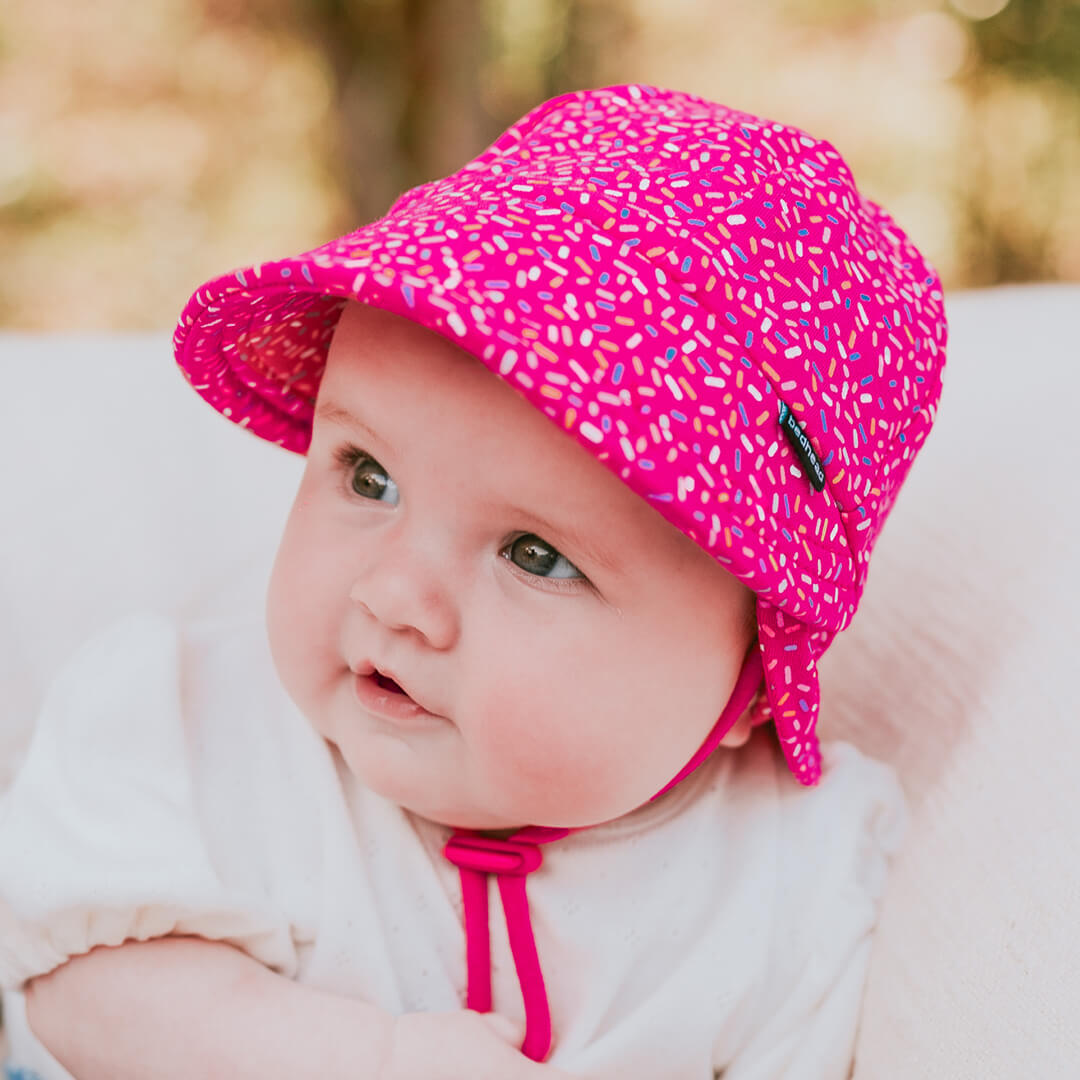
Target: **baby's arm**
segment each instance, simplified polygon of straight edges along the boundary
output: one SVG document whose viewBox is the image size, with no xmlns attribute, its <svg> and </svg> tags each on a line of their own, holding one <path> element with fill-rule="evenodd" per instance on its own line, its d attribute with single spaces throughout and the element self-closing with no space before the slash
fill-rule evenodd
<svg viewBox="0 0 1080 1080">
<path fill-rule="evenodd" d="M 27 1020 L 38 1040 L 79 1080 L 274 1080 L 288 1077 L 327 1080 L 553 1080 L 565 1074 L 526 1060 L 509 1040 L 521 1035 L 498 1018 L 471 1013 L 411 1014 L 398 1018 L 373 1005 L 301 985 L 276 974 L 234 947 L 191 937 L 159 939 L 94 950 L 29 983 L 26 993 Z"/>
<path fill-rule="evenodd" d="M 303 987 L 280 976 L 230 945 L 181 937 L 127 943 L 115 948 L 96 948 L 28 984 L 26 995 L 27 1020 L 36 1037 L 79 1080 L 152 1080 L 187 1077 L 269 1080 L 275 1076 L 376 1077 L 389 1051 L 392 1017 L 374 1006 Z"/>
</svg>

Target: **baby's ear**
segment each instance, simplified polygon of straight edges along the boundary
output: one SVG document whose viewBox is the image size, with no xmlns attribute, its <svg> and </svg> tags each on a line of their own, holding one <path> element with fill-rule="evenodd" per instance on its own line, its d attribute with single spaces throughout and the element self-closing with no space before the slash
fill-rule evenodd
<svg viewBox="0 0 1080 1080">
<path fill-rule="evenodd" d="M 721 739 L 720 745 L 731 748 L 742 746 L 748 739 L 751 733 L 751 711 L 749 707 Z"/>
</svg>

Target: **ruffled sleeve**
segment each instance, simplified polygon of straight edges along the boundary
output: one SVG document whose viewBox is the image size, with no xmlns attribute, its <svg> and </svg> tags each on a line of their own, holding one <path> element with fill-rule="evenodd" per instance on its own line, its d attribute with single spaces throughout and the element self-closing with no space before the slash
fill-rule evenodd
<svg viewBox="0 0 1080 1080">
<path fill-rule="evenodd" d="M 782 798 L 783 840 L 779 849 L 777 923 L 769 966 L 751 1036 L 722 1073 L 723 1080 L 847 1080 L 850 1072 L 871 948 L 892 856 L 898 851 L 907 829 L 909 810 L 893 768 L 867 757 L 848 743 L 836 742 L 823 746 L 824 773 L 818 788 L 785 787 Z"/>
<path fill-rule="evenodd" d="M 288 920 L 273 911 L 268 897 L 250 887 L 251 875 L 233 876 L 219 850 L 215 858 L 196 804 L 194 773 L 199 763 L 184 722 L 181 635 L 172 621 L 152 613 L 123 618 L 83 644 L 49 688 L 22 768 L 0 805 L 0 987 L 15 989 L 94 947 L 170 935 L 196 935 L 233 944 L 280 973 L 292 976 L 298 962 Z"/>
</svg>

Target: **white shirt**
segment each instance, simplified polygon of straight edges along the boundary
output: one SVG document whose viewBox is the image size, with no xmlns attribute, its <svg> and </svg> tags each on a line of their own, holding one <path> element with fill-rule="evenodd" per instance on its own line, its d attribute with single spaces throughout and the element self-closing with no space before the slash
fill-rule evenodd
<svg viewBox="0 0 1080 1080">
<path fill-rule="evenodd" d="M 394 1013 L 462 1008 L 465 997 L 465 942 L 458 871 L 440 853 L 450 829 L 418 818 L 360 785 L 286 695 L 275 674 L 261 619 L 245 617 L 185 624 L 149 612 L 126 617 L 84 644 L 50 687 L 22 770 L 0 805 L 0 971 L 15 1066 L 36 1070 L 43 1080 L 68 1080 L 68 1075 L 26 1029 L 21 986 L 91 947 L 176 933 L 227 941 L 289 979 L 372 1002 Z M 804 788 L 788 773 L 771 730 L 762 729 L 738 750 L 721 749 L 669 795 L 617 821 L 572 834 L 543 848 L 544 865 L 527 879 L 532 924 L 548 994 L 554 1038 L 551 1063 L 596 1080 L 663 1077 L 667 1080 L 847 1078 L 870 948 L 890 857 L 904 837 L 908 812 L 894 772 L 846 743 L 825 744 L 823 778 L 816 788 Z M 520 1019 L 524 1012 L 497 891 L 491 881 L 492 990 L 495 1010 Z"/>
</svg>

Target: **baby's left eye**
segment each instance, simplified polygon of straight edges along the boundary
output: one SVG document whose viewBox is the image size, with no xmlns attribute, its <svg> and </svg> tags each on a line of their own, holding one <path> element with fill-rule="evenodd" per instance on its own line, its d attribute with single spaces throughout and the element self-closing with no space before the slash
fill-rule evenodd
<svg viewBox="0 0 1080 1080">
<path fill-rule="evenodd" d="M 399 498 L 397 485 L 377 460 L 365 452 L 351 445 L 347 445 L 338 449 L 335 454 L 337 462 L 344 472 L 349 491 L 370 500 L 396 504 Z"/>
<path fill-rule="evenodd" d="M 553 547 L 534 534 L 523 534 L 506 546 L 501 553 L 518 567 L 533 575 L 546 578 L 559 578 L 563 579 L 584 578 L 580 570 Z"/>
</svg>

